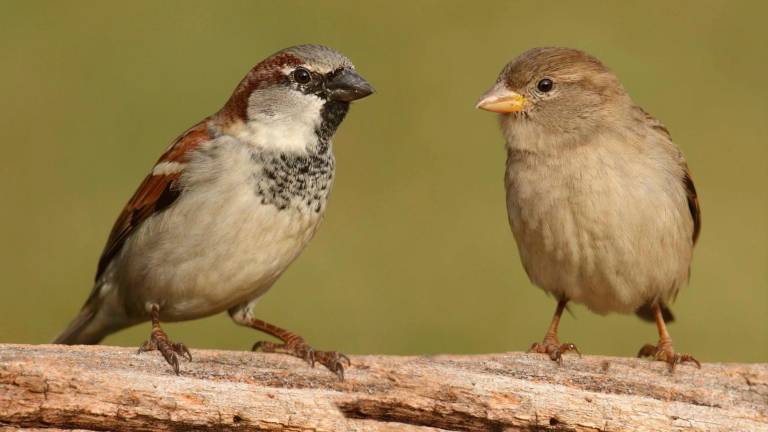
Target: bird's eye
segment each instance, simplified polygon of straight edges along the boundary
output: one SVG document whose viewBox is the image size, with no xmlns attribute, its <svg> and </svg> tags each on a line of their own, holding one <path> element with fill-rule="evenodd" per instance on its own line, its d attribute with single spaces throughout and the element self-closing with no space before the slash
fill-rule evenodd
<svg viewBox="0 0 768 432">
<path fill-rule="evenodd" d="M 540 92 L 545 93 L 551 91 L 554 85 L 553 81 L 547 78 L 540 80 L 537 84 L 537 88 Z"/>
<path fill-rule="evenodd" d="M 311 76 L 310 72 L 306 69 L 302 68 L 298 68 L 293 71 L 293 77 L 296 82 L 300 84 L 305 84 L 311 81 Z"/>
</svg>

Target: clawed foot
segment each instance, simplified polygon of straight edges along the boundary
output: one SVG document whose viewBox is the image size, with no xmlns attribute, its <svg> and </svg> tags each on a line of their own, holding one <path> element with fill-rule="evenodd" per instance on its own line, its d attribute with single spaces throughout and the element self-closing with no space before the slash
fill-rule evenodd
<svg viewBox="0 0 768 432">
<path fill-rule="evenodd" d="M 671 372 L 675 367 L 678 364 L 686 362 L 692 362 L 700 369 L 702 364 L 692 356 L 687 354 L 683 354 L 675 353 L 671 344 L 665 344 L 661 342 L 657 345 L 646 344 L 640 349 L 637 356 L 640 357 L 650 357 L 657 361 L 663 361 L 667 363 Z"/>
<path fill-rule="evenodd" d="M 562 364 L 562 354 L 569 351 L 575 351 L 581 358 L 581 354 L 575 345 L 571 343 L 560 344 L 560 342 L 556 339 L 546 339 L 541 343 L 533 343 L 527 353 L 535 353 L 548 354 L 551 360 L 555 361 L 559 364 Z"/>
<path fill-rule="evenodd" d="M 288 354 L 303 359 L 314 368 L 316 362 L 323 365 L 332 372 L 337 375 L 339 379 L 343 381 L 344 377 L 344 362 L 348 368 L 351 366 L 350 359 L 344 354 L 333 351 L 317 351 L 303 341 L 303 339 L 297 339 L 285 344 L 278 344 L 266 341 L 256 342 L 251 351 L 258 351 L 270 353 L 281 353 Z"/>
<path fill-rule="evenodd" d="M 150 339 L 144 342 L 138 350 L 139 354 L 144 352 L 158 350 L 169 364 L 173 367 L 175 373 L 179 376 L 179 356 L 186 358 L 192 362 L 192 357 L 190 352 L 186 346 L 182 343 L 175 343 L 170 340 L 165 332 L 161 328 L 157 328 L 152 331 Z"/>
</svg>

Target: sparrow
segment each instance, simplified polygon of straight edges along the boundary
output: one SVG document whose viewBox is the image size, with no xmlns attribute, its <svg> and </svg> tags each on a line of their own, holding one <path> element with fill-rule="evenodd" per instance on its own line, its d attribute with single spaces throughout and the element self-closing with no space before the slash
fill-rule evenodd
<svg viewBox="0 0 768 432">
<path fill-rule="evenodd" d="M 160 323 L 191 320 L 227 311 L 235 323 L 267 333 L 283 343 L 257 342 L 252 350 L 292 354 L 313 364 L 319 362 L 342 379 L 347 356 L 333 351 L 315 351 L 299 335 L 256 318 L 253 307 L 308 244 L 323 218 L 336 169 L 330 140 L 348 112 L 351 102 L 374 93 L 373 87 L 358 74 L 349 59 L 333 49 L 317 45 L 301 45 L 283 49 L 254 66 L 242 80 L 221 109 L 184 132 L 165 150 L 118 217 L 99 260 L 93 289 L 78 315 L 53 343 L 63 344 L 96 344 L 113 332 L 150 320 L 152 327 L 149 339 L 139 348 L 139 352 L 158 350 L 178 375 L 180 357 L 193 359 L 186 345 L 171 341 Z"/>
<path fill-rule="evenodd" d="M 573 343 L 561 344 L 557 336 L 559 321 L 568 301 L 583 304 L 595 313 L 635 313 L 643 319 L 656 322 L 660 339 L 656 345 L 647 344 L 637 353 L 674 365 L 683 362 L 699 363 L 693 356 L 675 352 L 665 323 L 673 320 L 669 305 L 688 281 L 693 250 L 701 228 L 701 213 L 695 187 L 685 159 L 664 125 L 633 102 L 614 73 L 593 56 L 575 49 L 546 47 L 531 49 L 510 62 L 502 70 L 494 86 L 481 97 L 476 108 L 498 113 L 507 153 L 505 180 L 508 217 L 524 269 L 533 283 L 558 299 L 556 311 L 542 342 L 532 344 L 530 351 L 549 355 L 552 360 L 560 362 L 563 351 L 579 351 Z"/>
</svg>

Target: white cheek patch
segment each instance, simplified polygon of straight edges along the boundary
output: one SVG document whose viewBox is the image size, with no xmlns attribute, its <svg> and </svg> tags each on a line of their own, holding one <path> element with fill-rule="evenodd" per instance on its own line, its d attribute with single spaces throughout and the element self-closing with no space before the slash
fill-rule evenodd
<svg viewBox="0 0 768 432">
<path fill-rule="evenodd" d="M 178 173 L 183 170 L 185 165 L 183 163 L 175 162 L 161 162 L 154 166 L 152 171 L 152 175 L 169 175 Z"/>
<path fill-rule="evenodd" d="M 304 151 L 317 141 L 316 131 L 322 121 L 321 114 L 325 101 L 316 95 L 306 95 L 294 90 L 280 89 L 256 91 L 250 96 L 248 113 L 249 119 L 248 126 L 238 134 L 238 138 L 257 147 L 273 149 L 281 151 Z"/>
</svg>

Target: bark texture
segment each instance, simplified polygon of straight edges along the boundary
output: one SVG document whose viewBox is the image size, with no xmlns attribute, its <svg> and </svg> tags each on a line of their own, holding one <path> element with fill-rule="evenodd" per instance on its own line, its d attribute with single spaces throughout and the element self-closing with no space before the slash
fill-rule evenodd
<svg viewBox="0 0 768 432">
<path fill-rule="evenodd" d="M 448 355 L 425 357 L 391 356 L 354 356 L 344 383 L 320 366 L 313 369 L 299 359 L 279 354 L 193 350 L 194 361 L 181 363 L 181 376 L 176 376 L 157 352 L 137 355 L 134 349 L 100 346 L 0 345 L 0 430 L 46 430 L 184 431 L 195 430 L 291 431 L 412 431 L 457 430 L 482 431 L 524 430 L 581 431 L 768 431 L 768 364 L 704 364 L 701 370 L 685 364 L 670 374 L 665 364 L 637 359 L 566 355 L 562 367 L 541 355 L 514 353 L 464 356 Z"/>
</svg>

